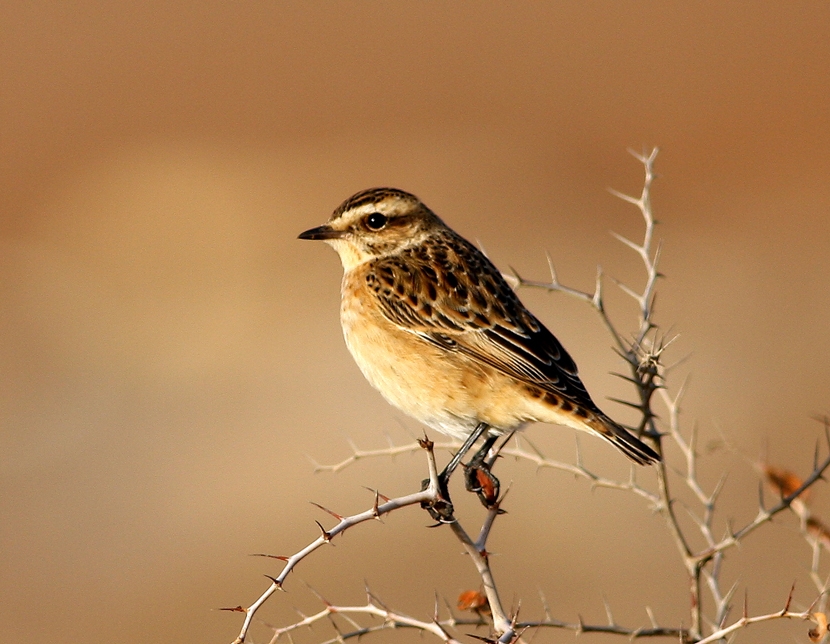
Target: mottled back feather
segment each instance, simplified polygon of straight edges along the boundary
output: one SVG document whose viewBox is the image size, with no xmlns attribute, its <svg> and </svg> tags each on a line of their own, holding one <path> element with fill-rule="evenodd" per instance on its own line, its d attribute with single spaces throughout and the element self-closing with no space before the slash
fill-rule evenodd
<svg viewBox="0 0 830 644">
<path fill-rule="evenodd" d="M 449 229 L 441 228 L 430 239 L 430 243 L 404 248 L 399 253 L 374 260 L 366 276 L 367 285 L 376 298 L 384 315 L 401 328 L 447 350 L 457 351 L 530 385 L 566 398 L 600 414 L 578 376 L 576 364 L 561 344 L 523 305 L 497 269 L 478 249 Z"/>
</svg>

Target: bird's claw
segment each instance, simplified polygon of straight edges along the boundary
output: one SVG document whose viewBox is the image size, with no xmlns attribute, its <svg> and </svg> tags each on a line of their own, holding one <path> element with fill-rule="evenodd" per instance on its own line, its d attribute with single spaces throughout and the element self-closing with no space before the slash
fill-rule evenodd
<svg viewBox="0 0 830 644">
<path fill-rule="evenodd" d="M 481 460 L 474 459 L 469 464 L 464 466 L 464 474 L 465 486 L 468 491 L 476 493 L 483 506 L 489 510 L 495 506 L 499 499 L 500 483 L 498 479 L 492 474 L 488 465 Z"/>
<path fill-rule="evenodd" d="M 433 520 L 437 521 L 437 525 L 450 523 L 454 523 L 456 519 L 453 514 L 454 508 L 450 500 L 447 477 L 439 474 L 438 481 L 438 498 L 431 501 L 423 501 L 420 506 L 427 510 Z M 422 490 L 426 490 L 431 482 L 429 478 L 422 481 Z"/>
</svg>

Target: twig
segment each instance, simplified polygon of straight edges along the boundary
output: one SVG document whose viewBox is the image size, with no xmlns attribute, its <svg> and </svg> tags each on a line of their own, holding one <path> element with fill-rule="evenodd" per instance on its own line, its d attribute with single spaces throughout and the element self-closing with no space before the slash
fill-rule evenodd
<svg viewBox="0 0 830 644">
<path fill-rule="evenodd" d="M 500 454 L 532 462 L 538 469 L 552 469 L 565 472 L 588 480 L 593 488 L 604 488 L 629 491 L 646 500 L 653 507 L 657 507 L 660 502 L 659 495 L 644 488 L 636 480 L 636 470 L 632 466 L 630 478 L 626 481 L 617 480 L 602 476 L 585 466 L 580 457 L 577 458 L 577 464 L 548 458 L 524 435 L 516 435 L 516 447 L 502 447 Z M 415 443 L 405 445 L 397 445 L 376 449 L 360 449 L 353 445 L 353 454 L 334 464 L 316 464 L 316 471 L 321 472 L 325 471 L 338 472 L 361 460 L 368 458 L 378 458 L 416 452 L 420 449 Z M 458 448 L 460 441 L 435 443 L 435 449 L 452 451 Z M 529 449 L 521 446 L 523 443 L 528 445 Z"/>
<path fill-rule="evenodd" d="M 322 534 L 302 549 L 289 557 L 277 556 L 273 557 L 284 562 L 283 569 L 277 577 L 270 577 L 272 584 L 247 608 L 224 609 L 245 612 L 245 618 L 238 637 L 234 640 L 234 644 L 243 644 L 256 612 L 274 592 L 282 589 L 285 579 L 295 566 L 313 552 L 350 528 L 364 522 L 378 519 L 382 516 L 403 507 L 433 503 L 440 498 L 433 446 L 432 442 L 424 441 L 422 445 L 427 451 L 430 476 L 430 482 L 427 488 L 423 491 L 389 500 L 379 505 L 377 495 L 372 508 L 360 513 L 342 518 L 332 529 L 326 530 L 318 523 Z"/>
<path fill-rule="evenodd" d="M 309 627 L 315 623 L 336 615 L 363 614 L 381 618 L 383 623 L 364 627 L 357 627 L 351 632 L 339 633 L 336 638 L 328 640 L 322 644 L 332 644 L 349 639 L 358 638 L 366 634 L 392 628 L 408 627 L 432 634 L 448 644 L 461 644 L 460 641 L 449 635 L 447 629 L 460 624 L 481 624 L 480 619 L 477 623 L 472 620 L 458 622 L 454 619 L 440 621 L 426 621 L 416 619 L 399 612 L 377 605 L 371 596 L 365 606 L 340 606 L 327 604 L 320 612 L 305 617 L 299 621 L 284 627 L 272 627 L 274 634 L 269 644 L 274 644 L 282 637 L 304 627 Z"/>
</svg>

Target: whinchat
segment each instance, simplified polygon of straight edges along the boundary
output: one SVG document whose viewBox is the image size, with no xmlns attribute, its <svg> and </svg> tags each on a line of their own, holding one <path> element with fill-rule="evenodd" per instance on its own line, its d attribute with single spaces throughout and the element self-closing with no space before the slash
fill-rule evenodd
<svg viewBox="0 0 830 644">
<path fill-rule="evenodd" d="M 525 307 L 497 269 L 481 251 L 451 229 L 414 195 L 393 188 L 377 188 L 359 192 L 341 204 L 326 224 L 303 232 L 299 238 L 325 241 L 337 251 L 343 266 L 341 321 L 347 346 L 366 379 L 392 404 L 425 425 L 458 439 L 467 439 L 477 428 L 495 436 L 521 428 L 529 422 L 554 423 L 593 433 L 607 440 L 637 464 L 649 464 L 661 458 L 653 449 L 597 408 L 580 379 L 576 364 L 554 335 Z"/>
</svg>

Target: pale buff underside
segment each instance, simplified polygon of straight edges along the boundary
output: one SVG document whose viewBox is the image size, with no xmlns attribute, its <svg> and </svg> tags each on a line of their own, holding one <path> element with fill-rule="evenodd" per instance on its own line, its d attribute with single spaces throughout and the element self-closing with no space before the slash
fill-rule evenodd
<svg viewBox="0 0 830 644">
<path fill-rule="evenodd" d="M 342 284 L 341 321 L 346 343 L 354 359 L 367 380 L 393 405 L 420 422 L 438 431 L 458 439 L 466 438 L 480 421 L 486 423 L 499 432 L 517 430 L 529 422 L 544 422 L 558 424 L 589 432 L 595 431 L 581 420 L 529 395 L 525 385 L 487 365 L 461 354 L 440 348 L 390 322 L 376 308 L 365 306 L 371 300 L 370 293 L 366 292 L 362 272 L 358 267 L 345 273 Z"/>
</svg>

